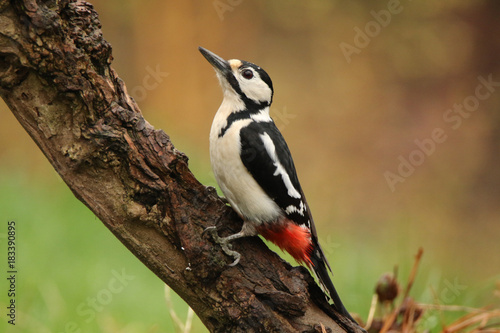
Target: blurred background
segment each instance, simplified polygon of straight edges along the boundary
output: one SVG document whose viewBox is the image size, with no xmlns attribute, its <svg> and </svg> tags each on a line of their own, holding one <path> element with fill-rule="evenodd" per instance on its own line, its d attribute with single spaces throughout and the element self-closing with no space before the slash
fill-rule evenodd
<svg viewBox="0 0 500 333">
<path fill-rule="evenodd" d="M 226 0 L 206 1 L 145 1 L 91 0 L 100 16 L 104 38 L 113 45 L 114 67 L 139 105 L 147 121 L 169 134 L 176 148 L 189 155 L 191 169 L 203 184 L 216 186 L 209 164 L 208 138 L 211 122 L 223 96 L 212 69 L 196 48 L 201 45 L 223 57 L 248 60 L 262 66 L 273 79 L 275 95 L 271 113 L 289 145 L 320 234 L 320 240 L 334 270 L 334 281 L 348 309 L 366 318 L 377 277 L 399 265 L 399 279 L 406 281 L 418 248 L 423 247 L 424 255 L 412 294 L 419 302 L 472 306 L 500 304 L 493 291 L 500 278 L 500 20 L 500 2 L 494 0 L 404 1 L 263 1 Z M 13 329 L 1 315 L 0 330 L 15 332 L 175 332 L 176 328 L 168 312 L 173 309 L 184 320 L 188 306 L 173 294 L 173 307 L 166 304 L 163 284 L 123 247 L 70 191 L 1 101 L 0 144 L 0 208 L 2 244 L 6 240 L 7 220 L 16 221 L 18 234 L 18 323 Z M 442 317 L 437 312 L 425 314 L 421 328 L 438 331 Z M 191 332 L 207 331 L 196 318 Z M 5 279 L 1 279 L 1 293 L 8 289 Z M 0 297 L 0 307 L 5 309 L 7 298 Z"/>
</svg>

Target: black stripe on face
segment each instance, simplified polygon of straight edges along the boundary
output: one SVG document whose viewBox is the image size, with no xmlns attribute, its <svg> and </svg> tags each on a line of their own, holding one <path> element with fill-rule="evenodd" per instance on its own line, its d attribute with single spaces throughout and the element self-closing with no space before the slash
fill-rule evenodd
<svg viewBox="0 0 500 333">
<path fill-rule="evenodd" d="M 238 68 L 238 72 L 239 71 L 245 68 L 251 68 L 258 73 L 260 77 L 268 86 L 271 90 L 271 100 L 268 102 L 261 102 L 253 100 L 247 97 L 242 91 L 238 81 L 235 76 L 236 74 L 232 72 L 227 73 L 226 78 L 228 82 L 236 93 L 240 96 L 245 105 L 247 110 L 260 110 L 264 106 L 270 106 L 272 102 L 272 97 L 274 93 L 273 86 L 272 82 L 268 74 L 260 67 L 254 64 L 247 61 L 241 61 L 242 65 Z"/>
<path fill-rule="evenodd" d="M 272 94 L 271 99 L 274 92 L 272 81 L 271 79 L 265 70 L 258 66 L 254 64 L 247 61 L 242 61 L 242 66 L 243 68 L 247 68 L 249 67 L 255 70 L 259 75 L 262 81 L 264 81 L 271 90 Z"/>
</svg>

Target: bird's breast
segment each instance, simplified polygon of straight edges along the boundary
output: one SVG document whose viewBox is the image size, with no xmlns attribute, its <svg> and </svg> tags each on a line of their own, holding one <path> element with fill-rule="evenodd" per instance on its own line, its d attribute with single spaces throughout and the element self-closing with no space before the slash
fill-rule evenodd
<svg viewBox="0 0 500 333">
<path fill-rule="evenodd" d="M 282 211 L 274 201 L 269 197 L 255 180 L 246 168 L 243 163 L 240 156 L 241 148 L 240 138 L 239 134 L 241 129 L 249 124 L 253 120 L 249 119 L 243 119 L 236 122 L 220 137 L 219 132 L 224 123 L 217 121 L 217 115 L 213 123 L 210 136 L 210 155 L 212 167 L 217 183 L 235 211 L 244 219 L 259 225 L 264 222 L 270 222 L 279 219 L 282 215 Z"/>
</svg>

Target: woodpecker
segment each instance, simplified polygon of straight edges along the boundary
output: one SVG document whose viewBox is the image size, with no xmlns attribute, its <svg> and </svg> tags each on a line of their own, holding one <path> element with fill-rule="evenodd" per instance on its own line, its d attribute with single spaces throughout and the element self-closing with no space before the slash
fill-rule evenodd
<svg viewBox="0 0 500 333">
<path fill-rule="evenodd" d="M 201 53 L 214 68 L 223 91 L 223 100 L 214 118 L 210 133 L 210 155 L 212 167 L 217 183 L 231 206 L 244 222 L 241 232 L 222 238 L 218 236 L 215 227 L 207 228 L 228 255 L 234 256 L 235 260 L 231 265 L 236 265 L 240 259 L 240 254 L 228 248 L 229 242 L 242 237 L 261 235 L 292 255 L 297 262 L 305 265 L 314 271 L 323 288 L 333 301 L 337 311 L 354 321 L 345 308 L 331 280 L 328 272 L 331 268 L 321 248 L 311 213 L 298 179 L 293 160 L 286 142 L 270 116 L 270 108 L 273 98 L 273 84 L 268 74 L 260 67 L 247 61 L 232 59 L 227 61 L 207 49 L 199 47 Z"/>
</svg>

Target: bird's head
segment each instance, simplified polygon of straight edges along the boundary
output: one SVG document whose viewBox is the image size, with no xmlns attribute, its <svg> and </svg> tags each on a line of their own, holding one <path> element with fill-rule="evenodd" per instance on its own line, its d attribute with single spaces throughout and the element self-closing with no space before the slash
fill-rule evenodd
<svg viewBox="0 0 500 333">
<path fill-rule="evenodd" d="M 234 59 L 229 60 L 225 60 L 212 52 L 199 46 L 199 49 L 202 54 L 214 68 L 223 90 L 225 98 L 238 98 L 244 103 L 247 108 L 254 107 L 260 108 L 271 105 L 273 95 L 273 89 L 272 82 L 268 74 L 260 67 L 252 63 L 246 61 Z"/>
</svg>

